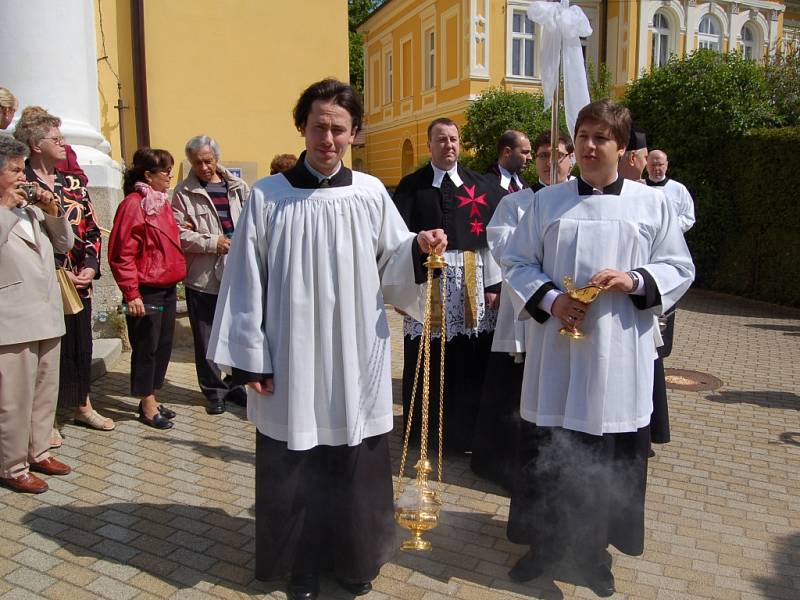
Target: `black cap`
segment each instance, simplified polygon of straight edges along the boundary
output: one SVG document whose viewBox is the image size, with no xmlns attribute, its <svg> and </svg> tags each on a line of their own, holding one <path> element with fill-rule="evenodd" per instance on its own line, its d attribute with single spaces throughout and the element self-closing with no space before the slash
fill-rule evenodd
<svg viewBox="0 0 800 600">
<path fill-rule="evenodd" d="M 633 126 L 631 129 L 630 138 L 626 150 L 628 152 L 643 149 L 647 147 L 646 137 L 645 132 Z"/>
</svg>

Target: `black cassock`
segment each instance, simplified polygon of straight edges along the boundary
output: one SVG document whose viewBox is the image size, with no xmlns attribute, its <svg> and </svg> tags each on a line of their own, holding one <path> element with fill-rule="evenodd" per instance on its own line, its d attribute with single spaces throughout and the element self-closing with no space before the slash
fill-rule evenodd
<svg viewBox="0 0 800 600">
<path fill-rule="evenodd" d="M 261 580 L 279 579 L 294 574 L 327 573 L 344 582 L 367 582 L 376 578 L 382 565 L 389 561 L 396 549 L 391 460 L 389 450 L 389 433 L 366 438 L 356 446 L 335 446 L 319 445 L 304 451 L 289 450 L 286 442 L 273 439 L 256 431 L 256 485 L 255 506 L 256 518 L 255 567 L 256 577 Z M 315 177 L 304 167 L 304 152 L 295 167 L 283 174 L 295 188 L 308 189 L 322 187 Z M 352 172 L 344 167 L 326 183 L 331 187 L 352 185 Z M 258 380 L 264 376 L 233 369 L 236 383 Z M 269 402 L 268 396 L 257 401 Z"/>
<path fill-rule="evenodd" d="M 449 176 L 442 185 L 442 189 L 433 187 L 434 169 L 429 164 L 400 180 L 394 195 L 395 204 L 412 232 L 441 228 L 448 235 L 448 250 L 477 251 L 487 248 L 485 229 L 504 191 L 494 179 L 458 165 L 458 173 L 463 186 L 448 188 Z M 447 451 L 460 452 L 471 449 L 485 371 L 491 347 L 492 333 L 488 331 L 473 335 L 456 335 L 446 343 L 445 388 L 444 408 L 445 416 L 444 446 Z M 404 339 L 403 404 L 405 424 L 408 415 L 419 347 L 420 338 L 406 335 Z M 438 392 L 439 370 L 438 361 L 440 342 L 438 337 L 432 340 L 431 382 L 430 391 L 431 424 L 438 422 L 439 396 Z M 457 196 L 482 196 L 485 203 L 465 205 Z M 418 409 L 415 409 L 413 437 L 419 437 Z M 417 283 L 423 283 L 427 277 L 427 271 L 417 268 Z M 488 292 L 500 292 L 499 283 L 482 290 Z M 433 444 L 436 440 L 436 427 L 432 425 L 429 438 Z"/>
<path fill-rule="evenodd" d="M 520 397 L 524 367 L 523 355 L 513 355 L 506 351 L 492 351 L 488 358 L 473 440 L 470 467 L 474 473 L 503 487 L 506 491 L 511 492 L 519 468 L 518 441 L 520 427 Z M 501 175 L 498 165 L 494 163 L 487 171 L 487 175 L 500 181 Z M 538 181 L 531 187 L 520 177 L 524 188 L 530 187 L 535 191 L 544 187 Z M 514 192 L 509 185 L 508 193 Z"/>
</svg>

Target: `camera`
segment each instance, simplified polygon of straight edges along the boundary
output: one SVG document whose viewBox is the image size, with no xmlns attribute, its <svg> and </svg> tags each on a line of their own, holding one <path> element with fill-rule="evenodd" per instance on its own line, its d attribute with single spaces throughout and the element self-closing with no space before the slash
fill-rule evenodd
<svg viewBox="0 0 800 600">
<path fill-rule="evenodd" d="M 37 200 L 37 187 L 35 183 L 28 182 L 20 184 L 19 188 L 23 190 L 26 196 L 26 200 L 28 204 L 35 204 Z"/>
</svg>

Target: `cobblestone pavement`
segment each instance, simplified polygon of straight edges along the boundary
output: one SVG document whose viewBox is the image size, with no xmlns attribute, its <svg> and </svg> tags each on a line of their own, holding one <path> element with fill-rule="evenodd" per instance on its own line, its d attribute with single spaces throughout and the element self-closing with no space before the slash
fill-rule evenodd
<svg viewBox="0 0 800 600">
<path fill-rule="evenodd" d="M 56 454 L 75 467 L 70 476 L 48 478 L 52 490 L 37 497 L 0 490 L 0 598 L 111 598 L 116 599 L 285 597 L 281 587 L 253 581 L 253 430 L 238 407 L 219 417 L 206 416 L 196 382 L 191 350 L 176 349 L 161 400 L 178 411 L 175 428 L 167 433 L 147 428 L 135 421 L 136 402 L 128 396 L 128 355 L 94 386 L 95 405 L 119 424 L 115 432 L 102 433 L 66 424 L 65 444 Z M 678 313 L 675 349 L 666 366 L 698 370 L 718 377 L 725 383 L 717 392 L 670 392 L 673 442 L 659 447 L 651 465 L 647 499 L 647 538 L 644 556 L 631 558 L 612 551 L 619 598 L 654 599 L 713 598 L 717 599 L 800 598 L 800 311 L 695 290 Z M 504 539 L 509 500 L 499 489 L 472 476 L 463 458 L 445 463 L 446 503 L 441 526 L 430 535 L 435 550 L 425 556 L 400 553 L 382 571 L 369 598 L 395 598 L 409 600 L 517 598 L 593 598 L 568 564 L 526 586 L 512 583 L 505 573 L 524 550 Z M 347 598 L 334 582 L 323 581 L 323 598 Z M 395 336 L 394 377 L 401 377 L 401 337 Z M 400 436 L 397 425 L 392 443 L 395 460 L 399 454 Z"/>
</svg>

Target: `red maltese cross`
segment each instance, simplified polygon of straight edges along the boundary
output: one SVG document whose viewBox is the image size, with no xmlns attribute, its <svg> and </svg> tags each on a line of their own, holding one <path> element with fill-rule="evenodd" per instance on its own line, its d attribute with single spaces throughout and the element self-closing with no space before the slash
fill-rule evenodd
<svg viewBox="0 0 800 600">
<path fill-rule="evenodd" d="M 471 227 L 470 229 L 471 233 L 478 236 L 482 234 L 484 230 L 484 226 L 483 222 L 475 218 L 471 223 Z"/>
<path fill-rule="evenodd" d="M 488 206 L 488 205 L 485 199 L 486 194 L 485 193 L 475 197 L 476 184 L 470 187 L 464 185 L 464 189 L 468 196 L 455 196 L 460 202 L 458 208 L 461 208 L 470 205 L 470 218 L 475 216 L 480 217 L 480 213 L 478 205 Z"/>
</svg>

